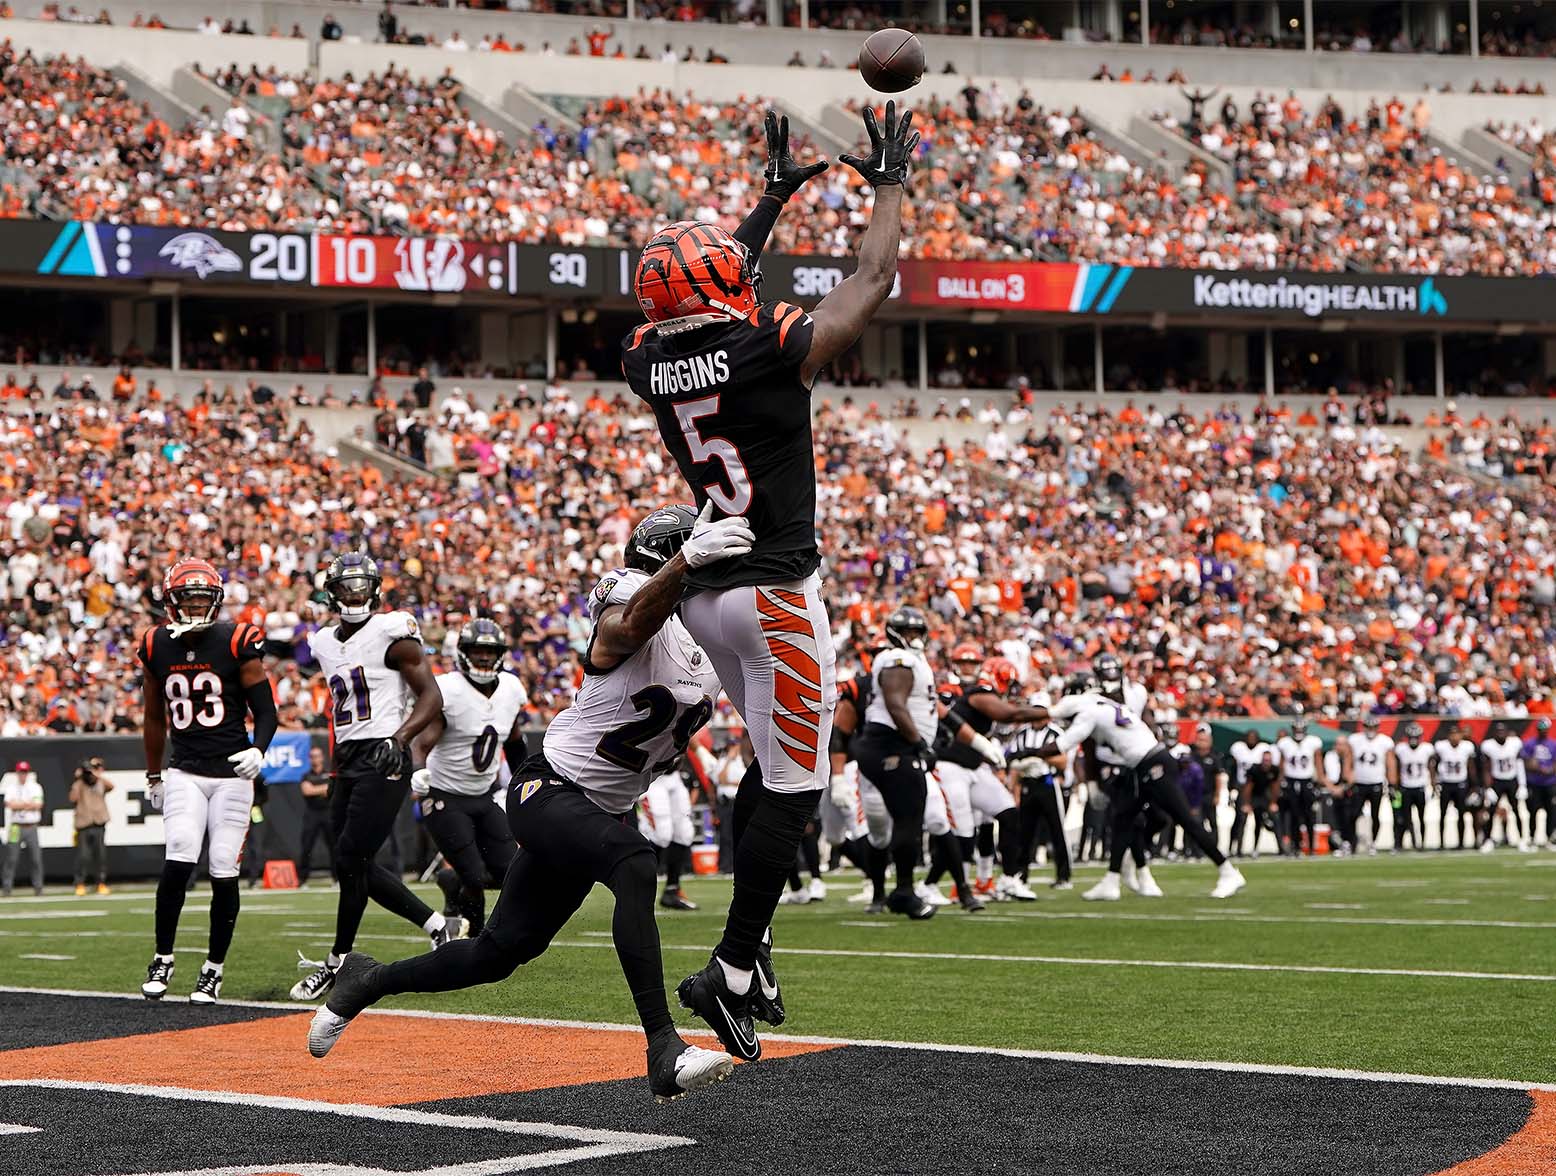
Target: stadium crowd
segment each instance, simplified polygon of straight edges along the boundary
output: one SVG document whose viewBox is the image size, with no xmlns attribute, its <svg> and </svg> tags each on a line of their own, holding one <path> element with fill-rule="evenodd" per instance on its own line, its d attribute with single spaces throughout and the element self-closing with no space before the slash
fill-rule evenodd
<svg viewBox="0 0 1556 1176">
<path fill-rule="evenodd" d="M 513 143 L 461 107 L 458 77 L 419 78 L 404 69 L 331 79 L 230 66 L 210 78 L 232 95 L 228 108 L 172 128 L 106 71 L 71 58 L 37 58 L 0 45 L 0 137 L 9 163 L 0 212 L 241 229 L 297 228 L 449 233 L 526 242 L 639 245 L 670 220 L 692 218 L 737 224 L 759 188 L 760 102 L 718 102 L 658 90 L 565 104 L 577 129 L 539 123 Z M 1233 179 L 1225 188 L 1208 167 L 1138 163 L 1109 147 L 1079 112 L 1043 108 L 1032 96 L 969 83 L 949 98 L 926 95 L 918 101 L 923 158 L 906 253 L 925 258 L 1002 257 L 1224 268 L 1362 269 L 1530 275 L 1551 265 L 1556 170 L 1545 166 L 1524 193 L 1502 176 L 1474 176 L 1426 142 L 1430 104 L 1393 99 L 1347 115 L 1332 101 L 1310 112 L 1295 98 L 1259 100 L 1243 115 L 1229 98 L 1214 119 L 1205 112 L 1215 91 L 1187 91 L 1188 118 L 1159 117 L 1231 166 Z M 844 255 L 867 214 L 867 192 L 840 166 L 805 188 L 775 234 L 774 247 L 792 253 Z M 1542 127 L 1525 125 L 1506 130 L 1511 147 L 1541 151 Z M 803 135 L 795 136 L 796 151 L 813 151 Z"/>
<path fill-rule="evenodd" d="M 1040 416 L 1005 397 L 982 407 L 983 439 L 956 446 L 935 439 L 934 421 L 892 421 L 850 400 L 821 403 L 816 422 L 822 468 L 820 525 L 845 674 L 859 664 L 893 605 L 913 601 L 933 616 L 938 650 L 967 639 L 1013 659 L 1030 690 L 1108 647 L 1149 684 L 1160 717 L 1418 712 L 1473 714 L 1547 708 L 1556 685 L 1556 538 L 1551 534 L 1551 426 L 1442 419 L 1425 454 L 1400 450 L 1383 430 L 1340 415 L 1313 428 L 1276 409 L 1242 420 L 1234 410 L 1082 405 Z M 478 610 L 507 628 L 538 721 L 569 701 L 587 634 L 583 594 L 616 560 L 635 518 L 685 493 L 644 415 L 595 393 L 581 404 L 556 385 L 534 407 L 481 409 L 453 390 L 425 414 L 384 404 L 378 433 L 430 469 L 418 480 L 398 483 L 312 450 L 312 437 L 282 401 L 52 403 L 0 405 L 0 554 L 4 555 L 0 737 L 49 730 L 133 729 L 139 707 L 129 648 L 156 613 L 160 570 L 178 553 L 202 554 L 228 572 L 230 613 L 265 629 L 286 724 L 323 722 L 308 635 L 324 620 L 314 576 L 331 552 L 363 544 L 387 568 L 389 602 L 418 613 L 431 644 L 447 652 L 454 628 Z"/>
</svg>

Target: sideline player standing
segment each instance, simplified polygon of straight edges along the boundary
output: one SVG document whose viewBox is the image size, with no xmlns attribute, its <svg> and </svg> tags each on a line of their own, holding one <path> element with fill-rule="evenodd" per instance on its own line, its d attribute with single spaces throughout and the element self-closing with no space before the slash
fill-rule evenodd
<svg viewBox="0 0 1556 1176">
<path fill-rule="evenodd" d="M 584 658 L 585 677 L 572 706 L 556 717 L 545 733 L 542 753 L 531 757 L 510 783 L 506 815 L 520 847 L 483 934 L 415 958 L 382 965 L 359 952 L 347 956 L 329 1000 L 314 1015 L 307 1044 L 314 1057 L 326 1056 L 354 1016 L 383 997 L 410 992 L 445 992 L 501 980 L 543 953 L 599 882 L 614 895 L 613 940 L 648 1042 L 648 1077 L 655 1098 L 669 1100 L 727 1077 L 734 1067 L 729 1054 L 687 1046 L 676 1031 L 668 1008 L 654 905 L 657 877 L 655 853 L 630 816 L 652 778 L 677 762 L 711 716 L 720 685 L 709 661 L 674 615 L 688 571 L 749 552 L 754 538 L 745 520 L 697 518 L 687 506 L 658 510 L 636 527 L 627 546 L 627 570 L 608 575 L 591 591 L 587 605 L 594 624 Z M 756 1041 L 748 1016 L 743 1031 Z"/>
<path fill-rule="evenodd" d="M 334 944 L 326 959 L 291 989 L 291 999 L 313 1001 L 329 991 L 342 958 L 351 950 L 369 898 L 427 932 L 437 947 L 463 931 L 462 920 L 450 922 L 419 899 L 397 875 L 373 860 L 392 828 L 411 786 L 411 740 L 433 722 L 442 709 L 441 695 L 424 653 L 415 617 L 404 611 L 380 612 L 382 578 L 374 560 L 356 551 L 332 560 L 323 585 L 341 622 L 313 633 L 310 643 L 328 687 L 334 758 L 330 803 L 339 890 Z"/>
<path fill-rule="evenodd" d="M 1453 824 L 1458 828 L 1458 849 L 1467 849 L 1479 832 L 1480 795 L 1479 765 L 1475 744 L 1465 737 L 1466 731 L 1462 723 L 1452 722 L 1445 737 L 1436 741 L 1434 767 L 1439 796 L 1439 850 L 1447 850 L 1446 832 L 1449 826 L 1448 810 L 1451 804 L 1455 812 Z"/>
<path fill-rule="evenodd" d="M 496 622 L 482 617 L 467 624 L 458 635 L 455 656 L 457 671 L 436 676 L 442 711 L 413 742 L 413 754 L 424 758 L 425 766 L 412 775 L 412 792 L 421 798 L 423 824 L 459 881 L 458 907 L 472 935 L 484 928 L 487 876 L 499 886 L 517 851 L 503 810 L 493 800 L 499 777 L 498 751 L 500 746 L 511 771 L 518 771 L 526 756 L 521 714 L 528 698 L 517 676 L 503 672 L 509 646 Z"/>
<path fill-rule="evenodd" d="M 207 836 L 212 894 L 209 949 L 190 1000 L 194 1003 L 216 1003 L 240 905 L 239 876 L 242 847 L 248 830 L 255 783 L 279 723 L 273 690 L 262 663 L 263 633 L 255 626 L 218 620 L 225 592 L 216 567 L 200 559 L 180 559 L 167 570 L 162 583 L 167 622 L 146 632 L 136 650 L 145 672 L 143 741 L 150 803 L 162 810 L 167 852 L 155 902 L 155 952 L 141 990 L 147 999 L 161 999 L 173 976 L 176 930 L 190 880 Z M 246 712 L 255 718 L 252 742 L 246 727 Z M 164 774 L 164 757 L 170 737 L 173 755 Z"/>
<path fill-rule="evenodd" d="M 1419 722 L 1410 721 L 1405 728 L 1406 742 L 1395 746 L 1399 785 L 1394 820 L 1394 848 L 1396 852 L 1403 848 L 1405 834 L 1410 833 L 1415 851 L 1423 850 L 1426 824 L 1426 797 L 1432 778 L 1432 763 L 1436 753 L 1431 743 L 1423 741 L 1424 731 Z"/>
<path fill-rule="evenodd" d="M 1481 742 L 1480 751 L 1486 765 L 1487 786 L 1496 796 L 1491 803 L 1485 845 L 1493 845 L 1496 818 L 1502 814 L 1503 843 L 1527 852 L 1532 848 L 1524 832 L 1523 820 L 1519 808 L 1520 795 L 1526 790 L 1526 768 L 1522 757 L 1523 742 L 1512 730 L 1510 724 L 1500 720 L 1492 724 L 1487 737 Z M 1516 828 L 1517 842 L 1513 835 Z"/>
<path fill-rule="evenodd" d="M 1551 738 L 1551 721 L 1543 718 L 1538 721 L 1535 734 L 1525 740 L 1522 752 L 1528 789 L 1529 841 L 1537 845 L 1543 843 L 1556 850 L 1556 836 L 1553 836 L 1552 821 L 1556 819 L 1556 807 L 1552 806 L 1556 798 L 1556 739 Z M 1545 817 L 1543 832 L 1536 827 L 1541 813 Z"/>
<path fill-rule="evenodd" d="M 1311 733 L 1308 720 L 1301 715 L 1292 720 L 1290 733 L 1280 737 L 1275 745 L 1281 772 L 1280 804 L 1287 817 L 1287 833 L 1295 853 L 1315 853 L 1315 812 L 1319 797 L 1319 782 L 1322 771 L 1323 742 L 1319 736 Z"/>
<path fill-rule="evenodd" d="M 734 888 L 724 934 L 707 966 L 681 983 L 681 1002 L 711 1024 L 726 1047 L 748 1061 L 760 1056 L 760 1044 L 740 1028 L 752 1011 L 757 960 L 804 831 L 828 782 L 830 730 L 835 699 L 835 649 L 817 575 L 815 455 L 812 437 L 810 389 L 818 373 L 855 343 L 895 283 L 905 180 L 919 136 L 888 102 L 883 128 L 870 108 L 864 116 L 872 147 L 868 157 L 841 156 L 874 189 L 875 211 L 859 246 L 857 271 L 832 290 L 811 314 L 782 302 L 762 303 L 751 246 L 715 226 L 681 221 L 659 233 L 644 249 L 633 281 L 637 300 L 648 321 L 623 341 L 623 371 L 630 387 L 655 413 L 661 436 L 701 508 L 710 502 L 721 516 L 746 518 L 756 542 L 749 556 L 691 572 L 682 615 L 691 636 L 706 650 L 746 728 L 757 759 L 737 798 Z M 752 217 L 770 226 L 789 195 L 826 165 L 797 166 L 788 152 L 785 132 L 769 115 L 768 188 Z M 777 984 L 764 965 L 760 998 Z M 768 229 L 756 228 L 757 245 Z"/>
<path fill-rule="evenodd" d="M 1356 851 L 1360 852 L 1365 844 L 1367 854 L 1375 855 L 1377 838 L 1381 827 L 1381 808 L 1386 790 L 1397 785 L 1397 767 L 1393 739 L 1380 731 L 1378 716 L 1368 715 L 1363 718 L 1361 731 L 1353 731 L 1339 743 L 1342 781 L 1349 787 L 1355 787 L 1348 824 L 1353 825 Z M 1362 816 L 1370 805 L 1372 815 L 1370 829 L 1363 827 Z"/>
</svg>

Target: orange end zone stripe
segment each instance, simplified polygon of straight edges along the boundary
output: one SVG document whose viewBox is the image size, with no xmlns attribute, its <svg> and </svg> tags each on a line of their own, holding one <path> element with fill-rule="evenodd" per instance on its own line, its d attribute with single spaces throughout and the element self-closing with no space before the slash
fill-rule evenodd
<svg viewBox="0 0 1556 1176">
<path fill-rule="evenodd" d="M 386 1106 L 646 1077 L 641 1032 L 378 1015 L 359 1017 L 326 1060 L 309 1058 L 305 1044 L 311 1013 L 229 1024 L 0 1052 L 0 1078 L 37 1078 L 165 1086 L 303 1098 L 315 1101 Z M 835 1047 L 768 1037 L 763 1040 L 764 1057 L 788 1057 Z"/>
<path fill-rule="evenodd" d="M 1442 1171 L 1438 1176 L 1547 1176 L 1556 1171 L 1556 1092 L 1532 1090 L 1530 1096 L 1533 1102 L 1531 1113 L 1523 1128 L 1491 1151 Z"/>
</svg>

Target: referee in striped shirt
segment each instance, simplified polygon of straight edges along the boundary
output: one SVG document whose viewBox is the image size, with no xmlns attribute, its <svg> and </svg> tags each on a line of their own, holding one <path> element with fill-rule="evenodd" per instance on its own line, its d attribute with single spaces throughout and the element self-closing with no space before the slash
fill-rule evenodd
<svg viewBox="0 0 1556 1176">
<path fill-rule="evenodd" d="M 1070 798 L 1064 784 L 1066 755 L 1055 750 L 1045 757 L 1040 751 L 1057 738 L 1060 729 L 1052 723 L 1044 722 L 1017 729 L 1007 740 L 1005 746 L 1006 760 L 1020 786 L 1019 813 L 1026 865 L 1033 859 L 1039 829 L 1046 829 L 1056 875 L 1052 889 L 1071 890 L 1071 857 L 1064 826 L 1064 817 Z M 1044 700 L 1033 700 L 1035 705 L 1044 705 Z"/>
</svg>

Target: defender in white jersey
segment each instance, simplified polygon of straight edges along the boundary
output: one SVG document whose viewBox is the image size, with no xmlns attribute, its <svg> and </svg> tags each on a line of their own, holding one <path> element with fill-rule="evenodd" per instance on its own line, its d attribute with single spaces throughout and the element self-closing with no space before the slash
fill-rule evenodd
<svg viewBox="0 0 1556 1176">
<path fill-rule="evenodd" d="M 1492 803 L 1487 838 L 1482 846 L 1495 844 L 1495 820 L 1501 818 L 1504 844 L 1513 845 L 1526 852 L 1533 848 L 1526 839 L 1520 801 L 1527 793 L 1526 772 L 1522 754 L 1523 742 L 1504 721 L 1493 722 L 1487 738 L 1481 742 L 1480 749 L 1486 768 L 1487 785 L 1497 799 Z M 1516 828 L 1517 840 L 1512 837 Z"/>
<path fill-rule="evenodd" d="M 1117 702 L 1091 690 L 1068 694 L 1050 711 L 1053 720 L 1066 726 L 1052 746 L 1065 754 L 1084 745 L 1095 749 L 1098 759 L 1121 768 L 1108 873 L 1101 882 L 1082 896 L 1091 901 L 1117 901 L 1121 896 L 1121 874 L 1124 855 L 1129 850 L 1129 832 L 1148 804 L 1183 828 L 1184 832 L 1218 868 L 1219 877 L 1210 897 L 1229 898 L 1246 884 L 1242 874 L 1224 857 L 1203 825 L 1193 819 L 1178 780 L 1178 764 L 1169 751 L 1146 726 L 1144 721 Z"/>
<path fill-rule="evenodd" d="M 1366 849 L 1369 854 L 1375 854 L 1377 837 L 1381 827 L 1381 809 L 1386 790 L 1392 788 L 1397 780 L 1397 763 L 1394 753 L 1394 739 L 1381 733 L 1379 718 L 1373 714 L 1363 718 L 1363 730 L 1350 733 L 1340 744 L 1341 778 L 1350 793 L 1345 820 L 1346 838 L 1355 850 Z M 1369 806 L 1372 811 L 1370 826 L 1362 824 L 1362 816 Z"/>
<path fill-rule="evenodd" d="M 1413 847 L 1418 851 L 1424 849 L 1424 834 L 1426 823 L 1426 800 L 1431 781 L 1432 762 L 1435 758 L 1435 751 L 1431 743 L 1424 741 L 1424 730 L 1418 722 L 1411 721 L 1405 728 L 1405 742 L 1395 746 L 1399 791 L 1394 813 L 1395 851 L 1403 847 L 1405 836 L 1410 835 Z"/>
<path fill-rule="evenodd" d="M 1122 878 L 1124 885 L 1143 897 L 1163 897 L 1164 893 L 1152 875 L 1149 863 L 1150 848 L 1156 837 L 1170 827 L 1170 821 L 1147 803 L 1139 808 L 1132 825 L 1125 833 L 1129 840 L 1128 855 L 1124 858 Z M 1149 714 L 1149 695 L 1143 683 L 1126 681 L 1122 660 L 1113 652 L 1103 652 L 1094 659 L 1091 672 L 1100 694 L 1140 720 L 1154 733 L 1154 725 Z M 1098 753 L 1103 763 L 1111 763 Z M 1122 810 L 1115 808 L 1115 816 Z"/>
<path fill-rule="evenodd" d="M 939 725 L 936 679 L 923 652 L 928 638 L 928 620 L 917 608 L 900 607 L 887 618 L 886 634 L 891 646 L 877 654 L 872 663 L 872 691 L 864 716 L 864 728 L 852 747 L 864 783 L 866 812 L 871 821 L 872 841 L 882 852 L 872 856 L 871 879 L 878 897 L 884 890 L 887 858 L 895 865 L 896 886 L 886 898 L 886 909 L 914 920 L 931 918 L 935 909 L 914 891 L 913 876 L 921 848 L 930 789 L 931 748 Z"/>
<path fill-rule="evenodd" d="M 1435 783 L 1438 791 L 1440 824 L 1439 849 L 1447 849 L 1448 809 L 1454 808 L 1454 824 L 1458 830 L 1457 849 L 1469 848 L 1475 835 L 1479 833 L 1482 818 L 1486 811 L 1482 801 L 1477 747 L 1468 737 L 1462 724 L 1453 723 L 1444 737 L 1434 743 L 1435 759 L 1434 763 Z"/>
<path fill-rule="evenodd" d="M 470 934 L 478 934 L 485 926 L 485 888 L 500 885 L 517 851 L 504 811 L 494 798 L 500 779 L 499 749 L 511 772 L 519 769 L 527 755 L 522 727 L 527 695 L 517 676 L 504 670 L 509 651 L 507 639 L 495 621 L 480 617 L 466 625 L 458 635 L 455 654 L 457 671 L 436 677 L 442 701 L 441 714 L 415 739 L 412 756 L 425 762 L 412 776 L 412 792 L 419 800 L 423 824 L 456 879 L 457 891 L 452 896 Z"/>
<path fill-rule="evenodd" d="M 1328 780 L 1324 778 L 1322 738 L 1311 733 L 1307 718 L 1299 715 L 1293 719 L 1290 732 L 1278 739 L 1275 745 L 1281 776 L 1280 807 L 1285 818 L 1286 830 L 1294 852 L 1300 852 L 1304 843 L 1309 854 L 1316 852 L 1315 839 L 1316 812 Z"/>
<path fill-rule="evenodd" d="M 380 612 L 382 579 L 375 562 L 364 553 L 348 553 L 331 561 L 323 586 L 341 620 L 312 634 L 310 645 L 329 690 L 329 714 L 334 747 L 333 777 L 329 798 L 339 891 L 334 942 L 326 958 L 317 964 L 301 961 L 313 970 L 290 990 L 292 999 L 312 1001 L 329 992 L 341 960 L 350 952 L 369 898 L 428 933 L 435 948 L 464 932 L 462 920 L 448 920 L 419 899 L 398 876 L 374 861 L 406 800 L 411 782 L 411 741 L 437 717 L 442 700 L 424 651 L 416 619 L 406 611 Z"/>
<path fill-rule="evenodd" d="M 693 911 L 699 907 L 686 896 L 680 885 L 681 876 L 690 865 L 694 831 L 691 815 L 691 793 L 681 769 L 673 767 L 652 779 L 638 806 L 638 825 L 640 833 L 656 847 L 665 877 L 665 885 L 659 901 L 663 909 Z"/>
<path fill-rule="evenodd" d="M 718 686 L 708 659 L 674 618 L 689 569 L 747 553 L 753 544 L 751 528 L 740 518 L 710 522 L 682 506 L 658 511 L 636 527 L 628 547 L 628 569 L 605 578 L 588 597 L 593 628 L 585 659 L 585 678 L 575 705 L 552 722 L 541 753 L 530 757 L 510 783 L 506 815 L 520 847 L 488 924 L 480 935 L 417 958 L 384 965 L 358 953 L 348 957 L 329 1002 L 316 1014 L 309 1036 L 310 1052 L 322 1058 L 357 1014 L 383 997 L 402 993 L 448 991 L 501 980 L 545 950 L 598 882 L 610 889 L 617 905 L 612 929 L 616 947 L 648 1044 L 648 1077 L 654 1097 L 669 1100 L 727 1077 L 734 1070 L 730 1054 L 686 1045 L 675 1030 L 666 999 L 659 938 L 653 914 L 657 878 L 654 848 L 639 832 L 630 812 L 653 777 L 677 762 L 694 733 L 710 718 Z M 744 1025 L 724 1026 L 759 1054 L 747 1004 Z"/>
</svg>

